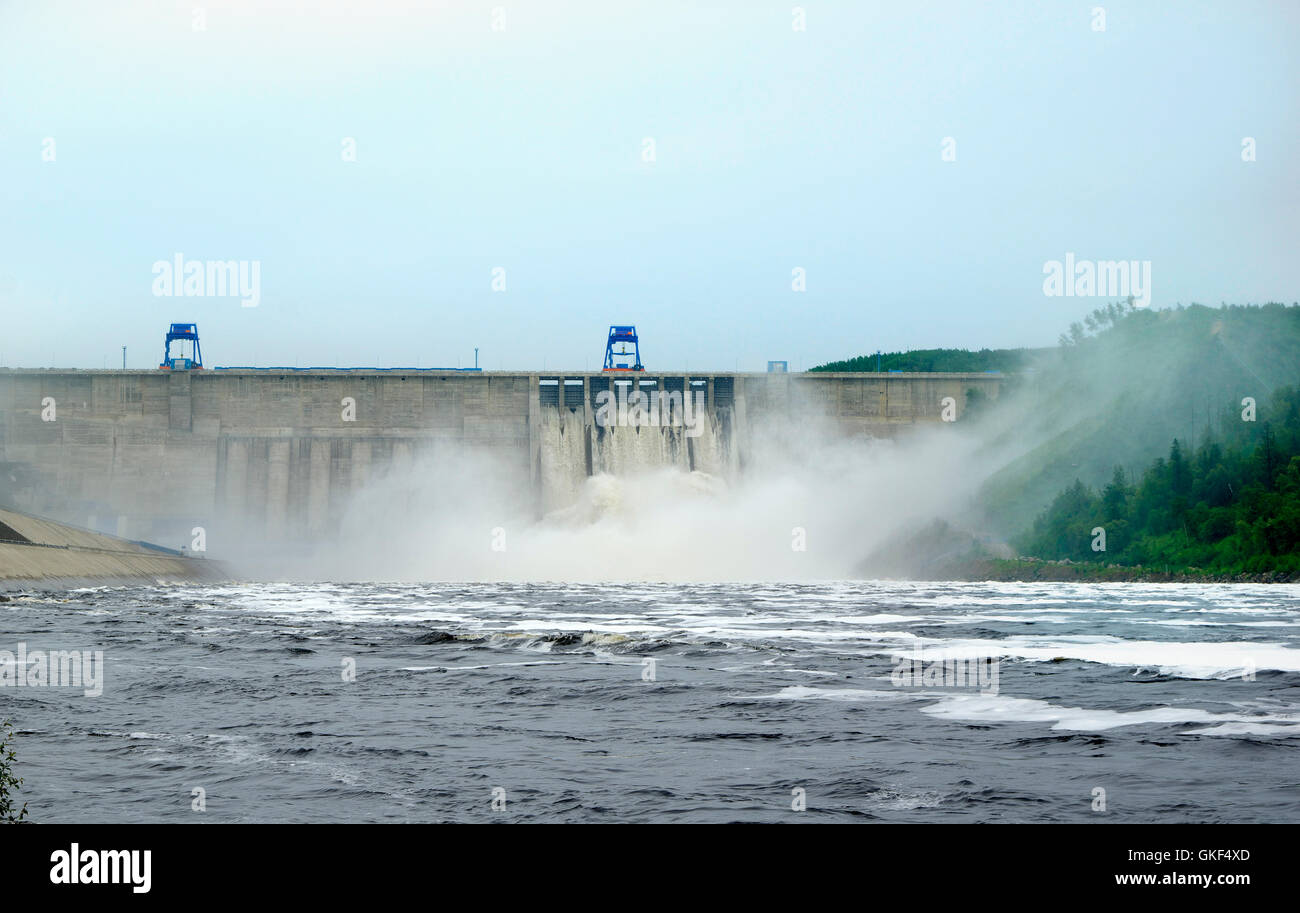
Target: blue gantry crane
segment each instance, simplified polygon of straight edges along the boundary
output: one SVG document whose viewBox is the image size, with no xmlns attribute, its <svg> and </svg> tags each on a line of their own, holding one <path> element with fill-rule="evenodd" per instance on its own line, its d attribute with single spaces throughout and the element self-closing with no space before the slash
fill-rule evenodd
<svg viewBox="0 0 1300 913">
<path fill-rule="evenodd" d="M 202 369 L 202 364 L 197 325 L 192 323 L 172 323 L 166 336 L 163 361 L 159 368 L 167 370 L 183 370 Z M 180 342 L 180 353 L 178 357 L 172 357 L 171 350 L 173 342 Z M 192 342 L 191 357 L 185 357 L 185 341 Z"/>
<path fill-rule="evenodd" d="M 638 338 L 635 326 L 610 326 L 603 369 L 605 372 L 628 371 L 645 371 L 640 359 Z M 615 362 L 616 356 L 625 359 L 629 354 L 635 359 L 630 364 L 626 361 Z M 615 344 L 620 345 L 620 351 L 615 351 Z M 628 351 L 628 344 L 632 345 L 632 350 Z"/>
</svg>

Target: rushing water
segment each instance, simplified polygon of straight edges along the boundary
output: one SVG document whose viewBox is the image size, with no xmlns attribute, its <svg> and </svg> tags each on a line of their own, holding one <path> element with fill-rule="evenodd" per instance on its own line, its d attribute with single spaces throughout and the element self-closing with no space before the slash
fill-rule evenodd
<svg viewBox="0 0 1300 913">
<path fill-rule="evenodd" d="M 104 651 L 103 694 L 70 687 L 0 687 L 0 716 L 12 717 L 22 793 L 36 821 L 600 821 L 1199 822 L 1300 821 L 1300 586 L 1103 585 L 850 582 L 821 584 L 665 584 L 266 585 L 103 588 L 21 596 L 0 605 L 0 649 Z M 946 658 L 993 657 L 981 686 L 898 682 L 892 675 L 919 644 L 922 670 Z M 200 788 L 207 811 L 193 811 Z"/>
</svg>

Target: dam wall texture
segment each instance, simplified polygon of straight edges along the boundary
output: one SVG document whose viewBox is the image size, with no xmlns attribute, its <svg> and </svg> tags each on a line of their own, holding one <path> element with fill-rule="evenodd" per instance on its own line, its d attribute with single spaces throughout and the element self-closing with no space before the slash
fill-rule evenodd
<svg viewBox="0 0 1300 913">
<path fill-rule="evenodd" d="M 995 399 L 1004 378 L 995 374 L 832 374 L 651 373 L 618 375 L 584 372 L 466 372 L 408 369 L 246 369 L 179 372 L 0 369 L 0 504 L 125 537 L 190 548 L 192 536 L 237 520 L 243 533 L 268 540 L 301 541 L 330 534 L 351 498 L 382 474 L 417 464 L 433 467 L 451 451 L 487 452 L 527 481 L 538 514 L 570 503 L 587 476 L 662 465 L 723 475 L 743 474 L 752 428 L 810 413 L 845 435 L 889 436 L 908 426 L 941 422 L 945 406 L 960 419 L 970 391 Z"/>
</svg>

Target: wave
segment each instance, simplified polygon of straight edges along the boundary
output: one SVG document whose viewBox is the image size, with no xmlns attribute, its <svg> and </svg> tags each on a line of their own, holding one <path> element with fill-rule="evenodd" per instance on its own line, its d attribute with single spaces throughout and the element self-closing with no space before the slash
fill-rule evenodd
<svg viewBox="0 0 1300 913">
<path fill-rule="evenodd" d="M 1244 642 L 1198 642 L 1127 640 L 1112 636 L 1098 635 L 1059 638 L 1015 636 L 997 640 L 954 640 L 922 643 L 925 660 L 1007 657 L 1035 662 L 1052 662 L 1069 659 L 1139 670 L 1154 669 L 1163 675 L 1194 679 L 1228 679 L 1263 671 L 1300 672 L 1300 651 L 1278 643 Z M 892 654 L 901 657 L 911 654 L 904 650 L 893 650 Z"/>
<path fill-rule="evenodd" d="M 934 705 L 922 708 L 922 712 L 936 717 L 981 723 L 1048 722 L 1054 731 L 1104 731 L 1121 727 L 1197 723 L 1216 724 L 1204 730 L 1187 730 L 1182 734 L 1233 734 L 1228 727 L 1252 727 L 1253 733 L 1287 737 L 1300 735 L 1300 713 L 1248 715 L 1212 712 L 1196 708 L 1164 707 L 1126 711 L 1058 706 L 1043 700 L 996 695 L 941 693 Z"/>
</svg>

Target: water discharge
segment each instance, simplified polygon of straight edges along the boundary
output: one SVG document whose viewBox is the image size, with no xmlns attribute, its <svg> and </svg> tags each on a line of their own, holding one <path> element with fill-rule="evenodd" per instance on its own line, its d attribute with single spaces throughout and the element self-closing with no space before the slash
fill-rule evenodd
<svg viewBox="0 0 1300 913">
<path fill-rule="evenodd" d="M 748 427 L 745 450 L 738 448 L 735 430 L 711 421 L 699 436 L 689 439 L 680 428 L 614 428 L 589 432 L 573 412 L 551 410 L 543 425 L 540 496 L 521 467 L 507 465 L 488 452 L 443 451 L 375 481 L 350 504 L 338 536 L 316 559 L 298 567 L 299 575 L 319 579 L 422 580 L 831 580 L 853 575 L 864 556 L 936 516 L 960 516 L 984 476 L 977 438 L 950 427 L 921 428 L 897 439 L 844 436 L 812 420 L 801 427 Z"/>
</svg>

